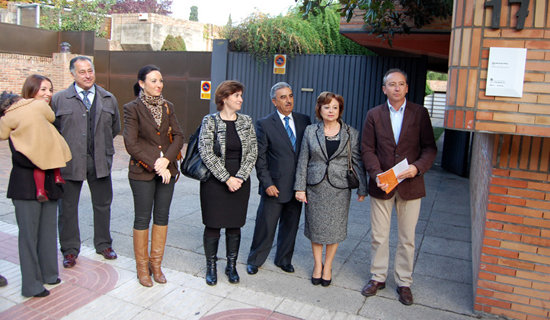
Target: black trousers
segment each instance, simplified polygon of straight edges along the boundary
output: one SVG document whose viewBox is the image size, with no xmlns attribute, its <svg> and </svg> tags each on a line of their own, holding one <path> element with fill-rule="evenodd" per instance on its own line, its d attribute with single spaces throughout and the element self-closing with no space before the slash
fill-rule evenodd
<svg viewBox="0 0 550 320">
<path fill-rule="evenodd" d="M 175 180 L 172 177 L 169 184 L 162 184 L 162 177 L 156 176 L 153 180 L 147 181 L 128 179 L 132 190 L 134 201 L 134 209 L 135 213 L 134 222 L 134 229 L 141 230 L 145 230 L 149 228 L 151 217 L 153 215 L 153 223 L 157 225 L 164 226 L 168 224 L 170 207 L 174 190 Z"/>
<path fill-rule="evenodd" d="M 90 190 L 93 209 L 94 235 L 94 246 L 97 251 L 102 251 L 107 248 L 112 246 L 112 239 L 110 235 L 110 228 L 111 206 L 113 194 L 111 176 L 101 178 L 97 178 L 93 159 L 88 155 L 87 168 L 87 182 Z M 79 255 L 81 242 L 78 218 L 78 209 L 79 199 L 83 181 L 66 180 L 64 187 L 64 195 L 60 203 L 58 226 L 59 228 L 59 239 L 61 251 L 64 255 L 69 254 Z"/>
<path fill-rule="evenodd" d="M 302 204 L 293 198 L 288 202 L 284 203 L 280 203 L 274 198 L 262 196 L 257 213 L 254 234 L 247 263 L 256 266 L 261 266 L 266 260 L 272 247 L 276 230 L 278 224 L 279 228 L 277 239 L 277 249 L 275 257 L 275 265 L 280 266 L 290 264 L 293 256 L 295 241 L 298 229 L 301 212 Z"/>
</svg>

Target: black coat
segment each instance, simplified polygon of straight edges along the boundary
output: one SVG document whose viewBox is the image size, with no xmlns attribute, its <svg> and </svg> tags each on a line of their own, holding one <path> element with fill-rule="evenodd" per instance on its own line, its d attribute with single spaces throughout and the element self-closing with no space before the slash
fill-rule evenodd
<svg viewBox="0 0 550 320">
<path fill-rule="evenodd" d="M 303 136 L 305 129 L 311 122 L 309 116 L 294 112 L 292 113 L 296 130 L 296 152 L 293 148 L 284 126 L 277 112 L 275 112 L 257 121 L 256 131 L 258 142 L 258 155 L 256 163 L 256 170 L 259 181 L 259 195 L 266 196 L 265 190 L 270 186 L 275 185 L 279 191 L 278 203 L 286 203 L 294 198 L 294 185 L 296 166 Z"/>
<path fill-rule="evenodd" d="M 26 157 L 20 152 L 16 151 L 10 138 L 9 144 L 12 155 L 12 168 L 9 181 L 7 193 L 7 197 L 16 200 L 36 200 L 36 186 L 34 180 L 33 171 L 38 168 Z M 53 170 L 46 170 L 45 181 L 45 188 L 47 192 L 47 195 L 50 200 L 56 200 L 61 198 L 63 194 L 63 190 L 62 187 L 55 184 Z"/>
</svg>

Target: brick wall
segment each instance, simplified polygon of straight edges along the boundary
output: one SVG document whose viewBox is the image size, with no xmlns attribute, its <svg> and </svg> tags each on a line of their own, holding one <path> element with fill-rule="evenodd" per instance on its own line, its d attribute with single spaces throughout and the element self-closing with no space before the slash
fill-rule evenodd
<svg viewBox="0 0 550 320">
<path fill-rule="evenodd" d="M 449 74 L 445 128 L 474 131 L 470 180 L 472 223 L 472 256 L 474 303 L 474 310 L 521 320 L 550 319 L 550 92 L 550 3 L 546 0 L 530 0 L 524 30 L 516 30 L 519 4 L 510 5 L 508 0 L 492 1 L 502 5 L 498 30 L 491 27 L 493 9 L 484 7 L 486 0 L 455 0 L 449 62 Z M 489 47 L 508 47 L 527 48 L 527 58 L 523 94 L 521 98 L 485 96 Z"/>
<path fill-rule="evenodd" d="M 27 77 L 32 74 L 38 74 L 46 76 L 53 81 L 54 92 L 65 89 L 74 81 L 69 71 L 69 61 L 76 55 L 64 53 L 54 53 L 52 58 L 14 54 L 0 53 L 0 73 L 2 76 L 0 79 L 0 92 L 5 90 L 20 94 L 24 82 Z"/>
<path fill-rule="evenodd" d="M 475 297 L 475 310 L 501 315 L 516 319 L 550 319 L 550 177 L 549 170 L 550 138 L 504 135 L 493 135 L 493 162 L 486 215 L 485 226 Z"/>
<path fill-rule="evenodd" d="M 528 12 L 524 30 L 516 30 L 517 20 L 516 15 L 520 4 L 511 4 L 506 0 L 498 0 L 502 4 L 499 29 L 490 29 L 492 9 L 491 7 L 484 9 L 485 0 L 456 0 L 454 10 L 449 62 L 448 105 L 445 124 L 447 128 L 451 128 L 498 133 L 523 134 L 528 135 L 550 137 L 550 16 L 549 12 L 550 4 L 547 0 L 530 0 Z M 527 48 L 527 57 L 525 79 L 522 98 L 494 97 L 485 95 L 489 47 L 506 47 Z"/>
</svg>

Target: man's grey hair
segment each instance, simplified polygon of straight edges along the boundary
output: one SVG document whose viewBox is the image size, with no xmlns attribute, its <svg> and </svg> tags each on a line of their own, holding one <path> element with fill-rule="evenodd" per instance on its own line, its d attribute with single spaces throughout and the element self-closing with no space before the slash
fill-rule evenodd
<svg viewBox="0 0 550 320">
<path fill-rule="evenodd" d="M 383 78 L 383 85 L 385 86 L 387 79 L 388 78 L 390 74 L 395 73 L 401 73 L 405 78 L 405 82 L 408 83 L 408 77 L 406 73 L 402 70 L 398 68 L 391 68 L 393 69 L 389 69 L 385 74 Z"/>
<path fill-rule="evenodd" d="M 283 88 L 290 88 L 288 89 L 292 90 L 292 88 L 288 83 L 284 82 L 279 82 L 274 85 L 273 86 L 270 91 L 270 96 L 272 100 L 276 98 L 276 91 Z"/>
<path fill-rule="evenodd" d="M 75 72 L 75 63 L 78 61 L 88 61 L 91 65 L 92 69 L 95 73 L 95 68 L 93 63 L 91 59 L 89 57 L 85 56 L 76 56 L 70 60 L 69 68 L 71 73 L 74 77 L 76 75 Z"/>
</svg>

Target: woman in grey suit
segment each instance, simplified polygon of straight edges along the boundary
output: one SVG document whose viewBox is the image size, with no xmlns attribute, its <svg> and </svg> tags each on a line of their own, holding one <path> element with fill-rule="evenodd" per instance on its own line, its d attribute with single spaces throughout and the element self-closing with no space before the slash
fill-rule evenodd
<svg viewBox="0 0 550 320">
<path fill-rule="evenodd" d="M 204 163 L 212 174 L 208 180 L 200 183 L 200 198 L 203 222 L 205 226 L 203 241 L 206 259 L 206 283 L 214 286 L 217 282 L 216 260 L 221 228 L 225 228 L 227 265 L 225 271 L 230 283 L 238 283 L 240 279 L 236 268 L 236 264 L 241 236 L 240 229 L 245 223 L 250 192 L 250 174 L 255 164 L 257 156 L 257 142 L 253 122 L 249 116 L 237 112 L 241 110 L 243 101 L 242 96 L 245 87 L 237 81 L 228 80 L 221 83 L 215 91 L 215 102 L 219 111 L 214 115 L 207 115 L 203 118 L 199 138 L 199 152 Z"/>
<path fill-rule="evenodd" d="M 348 156 L 351 150 L 351 163 L 359 178 L 358 201 L 363 201 L 367 194 L 365 177 L 360 155 L 358 131 L 345 123 L 341 119 L 344 101 L 343 97 L 330 92 L 323 92 L 317 97 L 316 110 L 316 117 L 322 121 L 308 126 L 305 131 L 296 171 L 295 196 L 297 200 L 305 203 L 305 236 L 311 240 L 314 260 L 314 267 L 311 279 L 312 284 L 326 286 L 330 285 L 332 278 L 332 263 L 339 243 L 346 239 L 349 206 L 351 193 L 346 176 L 348 168 Z M 323 264 L 323 248 L 326 244 L 325 260 Z"/>
</svg>

